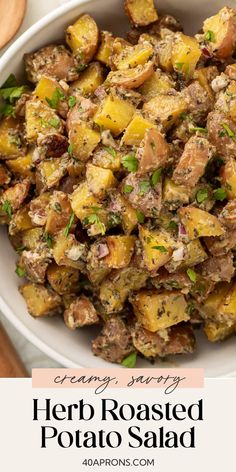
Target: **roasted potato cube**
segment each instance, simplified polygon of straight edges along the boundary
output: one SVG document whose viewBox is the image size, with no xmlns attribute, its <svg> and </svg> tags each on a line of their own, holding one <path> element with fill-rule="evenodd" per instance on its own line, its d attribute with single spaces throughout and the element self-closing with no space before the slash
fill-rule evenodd
<svg viewBox="0 0 236 472">
<path fill-rule="evenodd" d="M 198 208 L 193 207 L 189 206 L 190 207 L 184 207 L 179 210 L 179 215 L 182 222 L 185 228 L 190 239 L 195 239 L 200 237 L 213 236 L 220 236 L 224 234 L 224 230 L 220 222 L 217 217 L 209 213 Z"/>
<path fill-rule="evenodd" d="M 169 91 L 174 88 L 175 84 L 174 83 L 168 75 L 159 70 L 156 70 L 149 79 L 145 81 L 143 85 L 140 87 L 138 91 L 142 94 L 146 101 L 150 100 L 160 93 L 164 93 Z"/>
<path fill-rule="evenodd" d="M 135 67 L 139 65 L 145 65 L 152 55 L 154 51 L 152 45 L 147 41 L 138 44 L 134 46 L 128 46 L 122 49 L 119 54 L 116 54 L 111 58 L 112 62 L 116 69 L 121 70 L 126 70 Z"/>
<path fill-rule="evenodd" d="M 76 123 L 74 122 L 70 128 L 69 135 L 70 144 L 73 150 L 73 155 L 81 161 L 87 161 L 90 157 L 92 153 L 99 143 L 101 139 L 100 133 L 94 130 L 87 124 L 81 121 Z"/>
<path fill-rule="evenodd" d="M 132 338 L 134 347 L 146 357 L 151 358 L 158 356 L 163 357 L 170 355 L 193 353 L 194 352 L 196 343 L 193 331 L 190 326 L 182 324 L 180 325 L 176 325 L 167 329 L 158 331 L 154 333 L 146 330 L 137 323 L 132 331 Z"/>
<path fill-rule="evenodd" d="M 92 17 L 88 14 L 84 14 L 72 25 L 67 28 L 66 33 L 66 41 L 72 50 L 78 60 L 80 61 L 81 65 L 88 64 L 92 59 L 96 52 L 98 45 L 99 35 L 99 31 L 96 23 Z"/>
<path fill-rule="evenodd" d="M 94 166 L 94 165 L 89 163 L 87 166 L 86 177 L 89 190 L 98 198 L 104 198 L 109 191 L 110 190 L 118 185 L 118 182 L 114 176 L 112 171 L 109 169 L 105 169 L 101 167 Z"/>
<path fill-rule="evenodd" d="M 213 154 L 212 147 L 207 139 L 197 136 L 192 136 L 186 144 L 182 155 L 177 165 L 173 174 L 173 179 L 176 184 L 183 185 L 191 188 L 195 187 L 199 180 L 205 172 L 206 165 L 211 158 Z"/>
<path fill-rule="evenodd" d="M 215 146 L 218 154 L 224 158 L 225 157 L 227 159 L 232 158 L 234 159 L 236 151 L 236 142 L 233 137 L 236 132 L 236 124 L 223 113 L 216 110 L 208 114 L 207 125 L 209 141 Z"/>
<path fill-rule="evenodd" d="M 147 117 L 152 120 L 156 120 L 160 122 L 165 130 L 167 130 L 178 121 L 178 118 L 187 110 L 188 106 L 187 102 L 178 92 L 172 94 L 168 94 L 161 93 L 143 105 L 143 110 Z"/>
<path fill-rule="evenodd" d="M 222 301 L 219 307 L 219 311 L 222 320 L 230 320 L 235 323 L 236 321 L 236 284 L 234 283 L 232 287 L 227 293 L 225 297 Z"/>
<path fill-rule="evenodd" d="M 34 172 L 33 174 L 32 170 L 34 166 L 32 158 L 33 156 L 33 152 L 29 151 L 25 156 L 21 156 L 15 159 L 7 160 L 6 163 L 7 166 L 10 171 L 15 174 L 24 177 L 30 177 L 33 181 L 34 177 Z"/>
<path fill-rule="evenodd" d="M 26 73 L 29 81 L 35 84 L 39 81 L 42 76 L 45 75 L 53 77 L 58 80 L 71 81 L 75 81 L 78 77 L 77 64 L 74 58 L 70 52 L 66 49 L 64 45 L 49 45 L 35 52 L 36 53 L 27 54 L 24 56 Z"/>
<path fill-rule="evenodd" d="M 225 298 L 231 287 L 231 284 L 225 283 L 225 282 L 217 285 L 216 289 L 210 294 L 201 306 L 200 309 L 202 316 L 207 320 L 211 320 L 214 322 L 218 322 L 220 321 L 219 308 Z"/>
<path fill-rule="evenodd" d="M 12 236 L 13 235 L 19 232 L 28 230 L 33 228 L 33 224 L 31 219 L 29 215 L 29 209 L 28 205 L 21 208 L 12 216 L 9 227 L 9 232 Z"/>
<path fill-rule="evenodd" d="M 38 284 L 44 284 L 45 282 L 47 268 L 50 262 L 50 258 L 48 257 L 48 253 L 47 249 L 41 250 L 38 252 L 39 247 L 34 251 L 30 250 L 25 250 L 23 251 L 19 260 L 18 265 L 20 268 L 24 269 L 26 278 L 32 282 Z"/>
<path fill-rule="evenodd" d="M 155 128 L 155 124 L 152 122 L 146 119 L 140 114 L 136 113 L 126 129 L 122 139 L 122 143 L 126 145 L 135 146 L 139 146 L 139 145 L 144 138 L 146 130 L 150 129 L 151 128 Z"/>
<path fill-rule="evenodd" d="M 40 284 L 29 283 L 20 287 L 19 291 L 25 299 L 29 313 L 34 317 L 38 318 L 39 317 L 50 316 L 55 315 L 61 312 L 62 306 L 62 299 L 57 293 L 52 290 L 47 288 Z"/>
<path fill-rule="evenodd" d="M 154 4 L 154 0 L 124 0 L 125 10 L 131 22 L 136 26 L 146 26 L 158 20 L 158 15 Z"/>
<path fill-rule="evenodd" d="M 171 234 L 162 229 L 160 230 L 150 230 L 144 226 L 140 226 L 139 231 L 139 237 L 142 244 L 143 252 L 143 260 L 145 268 L 149 271 L 156 271 L 162 266 L 168 262 L 171 257 L 173 250 L 175 246 L 175 241 L 171 238 Z"/>
<path fill-rule="evenodd" d="M 129 102 L 121 99 L 116 96 L 109 95 L 102 103 L 94 118 L 94 122 L 105 129 L 109 129 L 115 136 L 119 135 L 129 124 L 135 112 L 135 107 Z"/>
<path fill-rule="evenodd" d="M 61 295 L 69 293 L 76 293 L 78 290 L 79 273 L 78 269 L 71 267 L 63 266 L 59 266 L 55 263 L 51 263 L 47 270 L 47 279 L 54 291 Z"/>
<path fill-rule="evenodd" d="M 175 272 L 177 269 L 180 270 L 194 266 L 201 263 L 206 260 L 208 256 L 203 247 L 201 243 L 198 239 L 193 240 L 188 243 L 178 246 L 171 259 L 164 267 L 171 273 Z"/>
<path fill-rule="evenodd" d="M 148 172 L 156 170 L 158 168 L 165 167 L 166 164 L 170 155 L 170 149 L 169 145 L 161 133 L 156 129 L 155 128 L 146 130 L 143 142 L 141 146 L 138 151 L 139 165 L 138 170 L 138 174 L 145 174 Z"/>
<path fill-rule="evenodd" d="M 53 110 L 39 100 L 31 100 L 26 102 L 26 137 L 29 142 L 34 143 L 41 134 L 46 135 L 51 133 L 55 133 L 55 130 L 60 133 L 64 132 L 63 131 L 63 127 L 61 119 L 58 116 Z"/>
<path fill-rule="evenodd" d="M 173 43 L 172 56 L 172 63 L 174 70 L 184 76 L 184 78 L 189 79 L 193 76 L 197 63 L 200 58 L 201 54 L 201 50 L 198 43 L 196 39 L 185 35 L 181 32 L 177 32 Z"/>
<path fill-rule="evenodd" d="M 134 252 L 136 238 L 133 236 L 129 236 L 119 235 L 117 236 L 108 236 L 106 239 L 106 243 L 108 247 L 109 253 L 103 260 L 104 265 L 111 269 L 120 269 L 125 267 L 129 265 L 132 256 Z"/>
<path fill-rule="evenodd" d="M 94 355 L 99 357 L 110 362 L 114 362 L 121 363 L 124 358 L 125 358 L 134 351 L 132 340 L 129 327 L 128 327 L 120 316 L 115 315 L 108 318 L 104 325 L 100 335 L 92 342 L 92 351 Z"/>
<path fill-rule="evenodd" d="M 99 207 L 100 205 L 99 200 L 92 194 L 93 193 L 89 190 L 87 182 L 82 182 L 78 187 L 72 194 L 70 198 L 71 198 L 71 203 L 72 209 L 76 216 L 82 221 L 92 213 L 94 212 L 93 208 L 95 207 Z"/>
<path fill-rule="evenodd" d="M 62 158 L 52 158 L 42 161 L 38 166 L 37 170 L 38 178 L 40 181 L 42 191 L 49 189 L 58 185 L 60 181 L 67 173 L 68 160 L 67 156 Z"/>
<path fill-rule="evenodd" d="M 89 299 L 83 295 L 76 298 L 64 312 L 64 320 L 66 325 L 69 329 L 76 330 L 74 329 L 96 324 L 99 320 L 95 307 Z"/>
<path fill-rule="evenodd" d="M 211 99 L 214 99 L 214 94 L 212 89 L 210 85 L 212 81 L 218 74 L 218 70 L 216 66 L 207 66 L 209 67 L 205 67 L 199 68 L 195 70 L 193 78 L 196 79 L 205 90 L 208 94 Z"/>
<path fill-rule="evenodd" d="M 124 233 L 129 235 L 137 225 L 138 221 L 137 214 L 137 212 L 129 203 L 120 193 L 115 193 L 117 194 L 112 194 L 112 204 L 115 208 L 117 207 L 118 216 L 120 216 L 121 220 L 121 222 Z"/>
<path fill-rule="evenodd" d="M 35 98 L 40 101 L 54 109 L 65 118 L 68 111 L 68 107 L 66 99 L 66 91 L 62 87 L 58 81 L 51 77 L 47 76 L 42 76 L 39 81 L 35 89 L 34 94 Z"/>
<path fill-rule="evenodd" d="M 227 199 L 232 200 L 236 198 L 236 162 L 234 158 L 229 158 L 231 159 L 228 159 L 224 166 L 221 167 L 220 172 L 221 182 L 224 186 L 226 190 L 227 194 Z"/>
<path fill-rule="evenodd" d="M 189 321 L 189 316 L 187 313 L 187 304 L 184 297 L 181 292 L 175 291 L 172 292 L 168 291 L 159 292 L 154 290 L 142 290 L 136 294 L 131 300 L 136 317 L 143 327 L 149 331 L 154 332 L 165 329 L 169 327 L 177 324 L 183 321 Z"/>
<path fill-rule="evenodd" d="M 203 30 L 205 34 L 205 39 L 209 41 L 212 49 L 214 53 L 218 58 L 223 59 L 227 58 L 231 56 L 235 50 L 236 36 L 236 17 L 235 10 L 226 6 L 225 6 L 215 15 L 211 17 L 206 19 L 203 24 Z"/>
<path fill-rule="evenodd" d="M 173 180 L 168 177 L 166 177 L 164 182 L 163 189 L 163 202 L 167 204 L 171 208 L 169 209 L 173 210 L 183 205 L 189 203 L 190 195 L 190 191 L 187 191 L 187 190 L 186 186 L 176 184 Z"/>
<path fill-rule="evenodd" d="M 78 91 L 80 93 L 84 96 L 88 95 L 92 93 L 103 83 L 105 78 L 104 69 L 99 62 L 93 62 L 81 73 L 79 79 L 71 84 L 70 90 L 73 94 L 74 91 Z"/>
<path fill-rule="evenodd" d="M 134 267 L 130 266 L 125 268 L 113 271 L 102 283 L 100 287 L 100 299 L 103 306 L 107 314 L 118 312 L 122 311 L 125 301 L 129 295 L 131 291 L 138 290 L 145 285 L 148 275 L 143 271 Z"/>
<path fill-rule="evenodd" d="M 203 330 L 207 337 L 208 341 L 213 342 L 221 341 L 229 337 L 230 335 L 235 334 L 235 326 L 233 323 L 230 327 L 230 325 L 225 323 L 216 323 L 212 321 L 207 321 L 204 326 Z"/>
<path fill-rule="evenodd" d="M 77 269 L 84 269 L 84 261 L 86 257 L 87 251 L 86 245 L 81 243 L 77 241 L 74 235 L 70 234 L 68 236 L 63 232 L 58 234 L 53 247 L 53 256 L 58 266 L 66 266 L 71 267 Z"/>
<path fill-rule="evenodd" d="M 2 211 L 4 211 L 4 204 L 9 206 L 9 212 L 14 212 L 19 209 L 27 197 L 30 189 L 30 182 L 28 178 L 27 178 L 23 180 L 23 181 L 18 183 L 4 191 L 2 195 L 1 196 L 0 200 L 2 207 Z"/>
<path fill-rule="evenodd" d="M 148 217 L 157 217 L 159 214 L 161 209 L 162 195 L 162 186 L 160 181 L 153 187 L 148 179 L 133 173 L 129 173 L 129 175 L 123 180 L 122 185 L 122 191 L 124 195 L 128 200 L 132 206 Z"/>
<path fill-rule="evenodd" d="M 110 67 L 111 63 L 112 50 L 114 38 L 111 32 L 105 31 L 101 31 L 100 36 L 101 41 L 95 57 L 95 59 Z"/>
<path fill-rule="evenodd" d="M 116 171 L 120 170 L 121 166 L 121 162 L 122 152 L 118 151 L 111 147 L 102 147 L 94 152 L 92 162 L 94 165 L 100 167 L 104 169 L 109 169 L 112 171 Z"/>
<path fill-rule="evenodd" d="M 6 167 L 5 168 L 4 164 L 0 164 L 0 186 L 4 186 L 10 183 L 11 179 L 11 177 L 10 173 Z"/>
<path fill-rule="evenodd" d="M 154 65 L 153 61 L 149 61 L 144 65 L 139 65 L 133 68 L 122 70 L 115 71 L 111 71 L 108 75 L 106 81 L 109 85 L 114 86 L 120 86 L 128 89 L 132 89 L 140 87 L 143 83 L 151 77 L 154 71 Z"/>
<path fill-rule="evenodd" d="M 44 232 L 42 228 L 40 228 L 36 227 L 38 228 L 33 228 L 25 231 L 24 230 L 22 244 L 23 242 L 23 247 L 28 250 L 34 250 L 38 248 L 40 244 L 43 240 Z"/>
<path fill-rule="evenodd" d="M 23 144 L 21 132 L 22 131 L 17 120 L 11 117 L 8 117 L 1 120 L 0 125 L 0 160 L 5 159 L 14 159 L 25 154 L 25 145 Z"/>
<path fill-rule="evenodd" d="M 54 235 L 58 233 L 67 226 L 70 220 L 72 214 L 72 210 L 69 198 L 66 194 L 60 191 L 54 191 L 50 199 L 49 206 L 49 211 L 48 209 L 45 231 L 51 235 Z"/>
<path fill-rule="evenodd" d="M 157 45 L 155 49 L 158 55 L 158 58 L 159 64 L 162 70 L 166 72 L 171 72 L 173 71 L 172 60 L 172 53 L 173 45 L 174 37 L 175 39 L 174 33 L 167 29 L 168 33 L 169 34 L 165 34 L 162 38 Z M 162 32 L 164 30 L 161 30 L 161 34 Z"/>
<path fill-rule="evenodd" d="M 32 200 L 31 201 L 29 205 L 30 206 L 30 210 L 29 215 L 32 221 L 35 226 L 43 226 L 46 224 L 48 211 L 49 207 L 50 195 L 49 193 L 43 193 L 38 197 L 37 197 Z"/>
</svg>

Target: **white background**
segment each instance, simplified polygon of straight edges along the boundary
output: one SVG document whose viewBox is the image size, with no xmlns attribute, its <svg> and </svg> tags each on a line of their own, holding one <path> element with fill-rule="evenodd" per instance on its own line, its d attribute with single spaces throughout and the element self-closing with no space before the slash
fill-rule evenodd
<svg viewBox="0 0 236 472">
<path fill-rule="evenodd" d="M 108 449 L 62 449 L 52 441 L 48 449 L 40 449 L 40 422 L 32 422 L 32 398 L 51 398 L 53 402 L 69 404 L 78 402 L 82 398 L 99 408 L 101 396 L 95 396 L 92 390 L 72 389 L 51 390 L 47 389 L 36 390 L 31 388 L 31 379 L 16 380 L 2 379 L 0 383 L 1 398 L 0 409 L 0 448 L 1 470 L 5 472 L 13 472 L 17 471 L 28 472 L 65 472 L 69 470 L 73 472 L 89 471 L 94 472 L 120 471 L 139 472 L 143 471 L 168 472 L 172 471 L 183 472 L 210 472 L 235 471 L 235 435 L 236 413 L 235 403 L 236 391 L 236 379 L 206 379 L 205 389 L 180 389 L 169 395 L 165 395 L 161 389 L 153 389 L 139 390 L 110 389 L 101 395 L 105 398 L 116 398 L 119 402 L 136 404 L 145 402 L 149 404 L 167 402 L 191 404 L 204 397 L 204 422 L 195 422 L 197 449 L 131 449 L 124 447 L 117 450 Z M 83 467 L 81 464 L 84 458 L 106 458 L 128 458 L 155 458 L 156 463 L 155 468 L 125 467 L 118 468 L 90 467 Z M 180 432 L 188 429 L 194 424 L 187 421 L 179 422 L 140 422 L 133 420 L 132 424 L 136 424 L 147 430 L 154 430 L 159 427 L 165 425 L 168 430 L 172 429 Z M 78 429 L 91 430 L 105 429 L 104 422 L 93 421 L 85 423 L 73 422 L 50 422 L 50 426 L 54 426 L 62 430 L 74 430 Z M 119 430 L 122 434 L 126 444 L 126 430 L 132 423 L 116 422 L 106 422 L 106 430 Z"/>
</svg>

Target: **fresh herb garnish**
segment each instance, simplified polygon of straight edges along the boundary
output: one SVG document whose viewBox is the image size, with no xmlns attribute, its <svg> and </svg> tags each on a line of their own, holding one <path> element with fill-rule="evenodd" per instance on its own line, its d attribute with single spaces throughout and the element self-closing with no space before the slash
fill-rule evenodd
<svg viewBox="0 0 236 472">
<path fill-rule="evenodd" d="M 58 127 L 59 129 L 60 123 L 60 119 L 58 118 L 53 118 L 49 120 L 48 119 L 48 124 L 53 127 L 57 129 Z"/>
<path fill-rule="evenodd" d="M 0 96 L 4 101 L 5 102 L 0 105 L 0 113 L 4 116 L 14 116 L 14 107 L 15 103 L 28 88 L 26 87 L 28 86 L 18 86 L 15 76 L 11 74 L 6 81 L 2 86 L 0 89 Z"/>
<path fill-rule="evenodd" d="M 143 195 L 149 192 L 151 188 L 151 184 L 149 180 L 144 180 L 139 183 L 140 193 L 142 195 Z"/>
<path fill-rule="evenodd" d="M 51 108 L 56 109 L 58 106 L 60 101 L 65 99 L 65 96 L 63 92 L 58 88 L 56 88 L 52 95 L 51 99 L 47 97 L 46 98 L 47 103 L 48 103 Z"/>
<path fill-rule="evenodd" d="M 75 69 L 79 72 L 81 72 L 85 70 L 87 66 L 86 64 L 82 64 L 80 65 Z"/>
<path fill-rule="evenodd" d="M 178 228 L 178 224 L 173 220 L 171 220 L 168 225 L 168 229 L 176 231 Z"/>
<path fill-rule="evenodd" d="M 53 247 L 54 239 L 52 235 L 51 235 L 47 232 L 45 232 L 43 238 L 46 243 L 48 247 L 49 248 L 51 249 Z"/>
<path fill-rule="evenodd" d="M 75 215 L 73 212 L 70 217 L 69 221 L 64 230 L 64 234 L 67 238 L 69 234 L 69 233 L 74 222 L 75 216 Z"/>
<path fill-rule="evenodd" d="M 113 157 L 115 158 L 117 154 L 116 150 L 114 148 L 110 147 L 104 147 L 103 149 Z"/>
<path fill-rule="evenodd" d="M 160 168 L 156 170 L 155 170 L 152 175 L 151 178 L 151 183 L 154 187 L 158 182 L 159 184 L 161 176 L 162 172 L 162 169 Z"/>
<path fill-rule="evenodd" d="M 223 201 L 223 200 L 227 198 L 227 193 L 225 189 L 223 188 L 219 188 L 217 189 L 213 192 L 213 196 L 215 200 Z"/>
<path fill-rule="evenodd" d="M 121 161 L 124 167 L 130 172 L 136 172 L 138 168 L 138 160 L 135 155 L 134 153 L 129 153 L 131 154 L 126 155 L 123 157 L 122 157 Z"/>
<path fill-rule="evenodd" d="M 140 224 L 144 223 L 145 219 L 145 215 L 139 210 L 136 210 L 136 213 L 137 219 Z"/>
<path fill-rule="evenodd" d="M 75 106 L 76 102 L 76 97 L 74 96 L 70 96 L 68 100 L 68 102 L 69 108 L 73 108 Z"/>
<path fill-rule="evenodd" d="M 3 204 L 2 205 L 2 210 L 11 220 L 12 216 L 12 208 L 11 204 L 9 200 L 5 200 Z"/>
<path fill-rule="evenodd" d="M 198 203 L 203 203 L 206 199 L 207 201 L 208 195 L 209 197 L 208 190 L 209 189 L 204 188 L 206 189 L 201 189 L 197 192 L 196 197 L 196 199 Z"/>
<path fill-rule="evenodd" d="M 235 141 L 236 141 L 236 135 L 226 123 L 222 123 L 222 127 L 224 128 L 225 132 L 229 137 Z M 222 135 L 222 136 L 226 136 L 224 135 L 226 134 Z"/>
<path fill-rule="evenodd" d="M 130 368 L 134 368 L 136 364 L 137 360 L 137 353 L 135 352 L 131 353 L 130 355 L 123 359 L 124 360 L 120 363 L 125 367 Z"/>
<path fill-rule="evenodd" d="M 204 39 L 211 42 L 215 42 L 216 41 L 215 34 L 213 31 L 209 30 L 205 33 Z"/>
<path fill-rule="evenodd" d="M 159 251 L 162 253 L 166 253 L 169 251 L 165 248 L 167 247 L 161 246 L 154 246 L 151 248 Z"/>
<path fill-rule="evenodd" d="M 195 127 L 191 128 L 191 131 L 194 132 L 199 132 L 205 134 L 209 133 L 208 132 L 207 128 L 199 127 Z"/>
<path fill-rule="evenodd" d="M 120 224 L 121 224 L 122 220 L 122 219 L 119 213 L 110 212 L 109 215 L 108 220 L 108 224 L 110 228 L 112 228 Z"/>
<path fill-rule="evenodd" d="M 15 272 L 18 276 L 19 277 L 25 277 L 26 273 L 25 269 L 21 268 L 22 267 L 17 266 L 15 270 Z"/>
<path fill-rule="evenodd" d="M 184 65 L 184 63 L 182 62 L 176 62 L 174 65 L 175 68 L 179 70 L 182 70 Z"/>
<path fill-rule="evenodd" d="M 71 158 L 72 156 L 73 158 L 73 146 L 71 143 L 68 147 L 67 151 Z"/>
<path fill-rule="evenodd" d="M 187 274 L 190 280 L 194 283 L 195 283 L 197 279 L 197 275 L 195 271 L 193 269 L 189 268 L 188 270 L 187 268 Z"/>
<path fill-rule="evenodd" d="M 100 218 L 97 213 L 92 213 L 92 214 L 85 218 L 83 222 L 84 222 L 85 225 L 91 225 L 96 224 L 98 227 L 102 235 L 104 235 L 106 232 L 106 228 L 104 224 L 104 223 L 101 222 Z"/>
<path fill-rule="evenodd" d="M 125 193 L 131 193 L 133 191 L 134 187 L 130 185 L 124 185 L 123 190 Z"/>
</svg>

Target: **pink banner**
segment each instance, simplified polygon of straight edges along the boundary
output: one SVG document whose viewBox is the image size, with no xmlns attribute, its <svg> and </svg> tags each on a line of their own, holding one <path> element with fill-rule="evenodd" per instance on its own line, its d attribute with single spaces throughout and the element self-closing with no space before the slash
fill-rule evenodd
<svg viewBox="0 0 236 472">
<path fill-rule="evenodd" d="M 157 369 L 122 369 L 112 368 L 110 369 L 32 369 L 32 384 L 33 388 L 91 388 L 95 390 L 95 393 L 101 393 L 108 388 L 126 388 L 130 389 L 137 388 L 163 388 L 167 393 L 171 393 L 177 388 L 202 388 L 204 385 L 204 369 L 171 369 L 167 368 Z"/>
</svg>

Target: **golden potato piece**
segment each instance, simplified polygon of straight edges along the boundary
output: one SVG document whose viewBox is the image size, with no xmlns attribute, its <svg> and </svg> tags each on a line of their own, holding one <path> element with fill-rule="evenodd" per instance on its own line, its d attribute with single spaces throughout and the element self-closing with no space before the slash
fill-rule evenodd
<svg viewBox="0 0 236 472">
<path fill-rule="evenodd" d="M 172 292 L 168 291 L 159 292 L 154 290 L 142 290 L 136 294 L 131 300 L 136 317 L 143 327 L 149 331 L 154 332 L 164 329 L 177 324 L 183 321 L 189 321 L 189 316 L 187 313 L 187 304 L 184 297 L 181 292 L 175 291 Z"/>
<path fill-rule="evenodd" d="M 6 164 L 9 170 L 13 173 L 19 175 L 23 177 L 30 177 L 32 180 L 34 177 L 34 172 L 33 174 L 32 170 L 34 167 L 33 161 L 32 156 L 33 158 L 33 152 L 29 151 L 26 155 L 18 157 L 15 159 L 11 159 L 6 161 Z"/>
<path fill-rule="evenodd" d="M 138 174 L 144 174 L 148 172 L 153 171 L 158 168 L 164 167 L 166 163 L 170 154 L 170 148 L 167 142 L 161 133 L 155 128 L 150 129 L 146 130 L 143 143 L 143 146 L 140 147 L 138 153 L 139 161 Z"/>
<path fill-rule="evenodd" d="M 190 239 L 195 239 L 200 237 L 213 236 L 220 236 L 224 234 L 224 230 L 217 217 L 209 213 L 198 208 L 193 207 L 189 206 L 190 207 L 184 207 L 179 210 L 179 215 L 182 222 L 185 228 Z"/>
<path fill-rule="evenodd" d="M 76 293 L 78 290 L 79 272 L 76 268 L 63 266 L 59 266 L 55 263 L 51 263 L 47 270 L 47 277 L 48 281 L 55 292 L 61 295 L 68 293 Z"/>
<path fill-rule="evenodd" d="M 33 228 L 25 231 L 24 230 L 22 242 L 24 247 L 28 250 L 34 250 L 38 248 L 40 243 L 42 243 L 44 234 L 43 228 L 37 228 Z"/>
<path fill-rule="evenodd" d="M 137 67 L 139 64 L 144 66 L 151 57 L 154 51 L 152 45 L 147 41 L 138 44 L 134 46 L 128 46 L 123 48 L 118 54 L 114 54 L 111 59 L 113 64 L 116 69 L 121 70 L 125 70 Z"/>
<path fill-rule="evenodd" d="M 89 189 L 88 185 L 86 182 L 82 182 L 76 189 L 72 194 L 70 197 L 72 209 L 76 216 L 82 221 L 93 212 L 93 208 L 99 206 L 99 201 L 93 194 Z"/>
<path fill-rule="evenodd" d="M 66 235 L 64 231 L 58 234 L 53 247 L 53 256 L 58 266 L 66 266 L 71 267 L 77 269 L 84 269 L 84 260 L 86 256 L 87 250 L 86 245 L 78 242 L 73 234 Z"/>
<path fill-rule="evenodd" d="M 26 149 L 23 143 L 21 135 L 22 130 L 20 126 L 18 121 L 12 117 L 8 117 L 1 120 L 0 125 L 0 160 L 5 159 L 14 159 L 25 154 Z"/>
<path fill-rule="evenodd" d="M 158 14 L 154 4 L 154 0 L 124 0 L 125 10 L 131 22 L 136 26 L 146 26 L 158 20 Z"/>
<path fill-rule="evenodd" d="M 79 79 L 71 84 L 70 91 L 72 93 L 75 91 L 77 91 L 84 96 L 88 95 L 92 93 L 103 83 L 105 78 L 104 69 L 99 62 L 92 62 L 80 75 Z"/>
<path fill-rule="evenodd" d="M 37 141 L 38 136 L 42 134 L 45 135 L 56 132 L 63 133 L 63 125 L 61 120 L 55 112 L 45 104 L 39 100 L 31 100 L 26 103 L 26 137 L 28 141 L 32 143 Z"/>
<path fill-rule="evenodd" d="M 91 61 L 96 52 L 98 46 L 99 32 L 97 25 L 93 18 L 89 14 L 84 14 L 72 25 L 67 28 L 66 33 L 66 41 L 79 61 L 82 65 L 87 64 Z"/>
<path fill-rule="evenodd" d="M 230 335 L 235 334 L 236 329 L 235 324 L 230 325 L 226 323 L 216 323 L 212 321 L 207 321 L 204 326 L 203 330 L 207 337 L 208 341 L 213 342 L 221 341 L 229 337 Z"/>
<path fill-rule="evenodd" d="M 89 299 L 83 295 L 76 298 L 69 306 L 64 313 L 64 319 L 66 326 L 70 329 L 74 330 L 77 328 L 83 328 L 81 327 L 97 324 L 99 320 L 95 307 Z"/>
<path fill-rule="evenodd" d="M 196 67 L 198 61 L 202 53 L 198 43 L 196 39 L 191 37 L 187 36 L 180 32 L 175 34 L 175 38 L 173 43 L 172 56 L 172 64 L 175 71 L 182 75 L 187 79 L 192 77 Z"/>
<path fill-rule="evenodd" d="M 129 236 L 120 235 L 116 236 L 108 236 L 106 239 L 106 243 L 108 247 L 109 253 L 104 259 L 103 257 L 103 262 L 108 268 L 115 269 L 120 269 L 129 265 L 132 256 L 134 252 L 136 237 L 134 236 Z"/>
<path fill-rule="evenodd" d="M 101 139 L 100 133 L 94 130 L 87 124 L 81 121 L 78 121 L 74 123 L 73 122 L 70 128 L 69 135 L 70 144 L 73 151 L 73 155 L 81 161 L 87 161 L 90 157 L 92 153 L 99 143 Z"/>
<path fill-rule="evenodd" d="M 114 176 L 113 172 L 109 169 L 105 169 L 101 167 L 94 166 L 94 165 L 90 163 L 87 165 L 86 176 L 87 182 L 89 190 L 98 198 L 104 198 L 109 191 L 110 190 L 118 185 L 118 182 Z"/>
<path fill-rule="evenodd" d="M 100 39 L 101 41 L 95 57 L 95 59 L 110 67 L 111 63 L 112 50 L 113 46 L 114 38 L 111 32 L 105 31 L 101 31 L 100 35 Z"/>
<path fill-rule="evenodd" d="M 174 88 L 175 84 L 174 83 L 168 75 L 164 73 L 160 70 L 156 70 L 152 76 L 146 81 L 144 83 L 138 90 L 143 96 L 147 100 L 149 100 L 153 98 L 160 93 L 167 92 L 173 88 Z"/>
<path fill-rule="evenodd" d="M 52 290 L 47 288 L 40 284 L 29 283 L 21 286 L 19 290 L 26 302 L 29 313 L 34 317 L 38 318 L 39 317 L 50 316 L 55 315 L 61 312 L 62 304 L 62 299 L 57 293 Z"/>
<path fill-rule="evenodd" d="M 146 130 L 150 129 L 151 128 L 155 128 L 155 124 L 152 122 L 146 119 L 140 114 L 136 113 L 126 129 L 122 139 L 122 143 L 127 145 L 134 146 L 138 146 L 144 138 Z"/>
<path fill-rule="evenodd" d="M 94 121 L 97 125 L 109 130 L 116 136 L 120 134 L 128 125 L 132 118 L 135 112 L 135 108 L 129 101 L 123 100 L 116 96 L 110 95 L 101 103 L 99 108 L 94 117 Z"/>
<path fill-rule="evenodd" d="M 125 70 L 111 71 L 108 75 L 106 81 L 109 85 L 114 86 L 121 86 L 129 89 L 130 88 L 132 89 L 140 87 L 146 80 L 150 78 L 154 71 L 153 62 L 149 61 L 144 65 L 139 65 L 133 68 Z"/>
<path fill-rule="evenodd" d="M 30 180 L 27 178 L 20 182 L 18 183 L 4 191 L 2 195 L 1 196 L 0 200 L 2 207 L 2 211 L 5 211 L 4 207 L 8 204 L 9 210 L 10 211 L 6 213 L 17 211 L 23 203 L 27 197 L 30 189 Z"/>
<path fill-rule="evenodd" d="M 224 186 L 226 190 L 227 194 L 227 198 L 230 200 L 236 199 L 236 163 L 235 159 L 231 158 L 230 159 L 229 158 L 223 167 L 222 165 L 220 172 L 221 182 Z"/>
<path fill-rule="evenodd" d="M 227 58 L 231 56 L 235 50 L 236 38 L 236 14 L 234 9 L 225 6 L 215 15 L 211 17 L 206 19 L 203 24 L 203 30 L 205 34 L 205 40 L 208 40 L 214 53 L 218 58 L 223 59 Z"/>
<path fill-rule="evenodd" d="M 161 93 L 143 105 L 143 110 L 146 115 L 148 119 L 155 120 L 159 121 L 163 126 L 165 130 L 168 130 L 172 125 L 176 123 L 179 117 L 187 110 L 188 106 L 187 102 L 178 92 L 171 94 L 167 94 Z"/>
<path fill-rule="evenodd" d="M 61 231 L 61 230 L 67 226 L 71 218 L 72 210 L 68 195 L 60 191 L 54 191 L 50 198 L 49 207 L 47 214 L 47 219 L 45 229 L 45 231 L 51 235 L 55 235 Z"/>
<path fill-rule="evenodd" d="M 187 204 L 189 203 L 190 195 L 190 191 L 187 191 L 187 189 L 185 185 L 180 185 L 176 184 L 173 180 L 168 177 L 166 177 L 163 186 L 163 201 L 168 204 L 170 209 L 175 209 L 183 205 L 183 204 Z"/>
<path fill-rule="evenodd" d="M 163 229 L 157 230 L 150 230 L 144 226 L 140 226 L 139 231 L 139 237 L 142 244 L 143 252 L 143 260 L 145 268 L 150 271 L 156 271 L 162 266 L 167 263 L 171 256 L 175 246 L 175 241 L 171 237 L 170 233 L 169 233 Z"/>
</svg>

